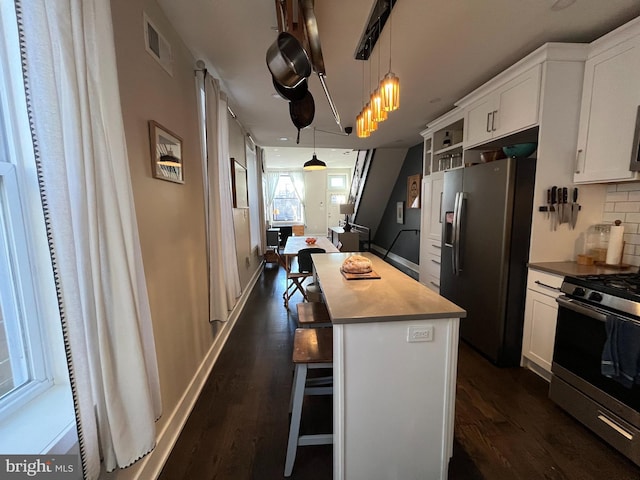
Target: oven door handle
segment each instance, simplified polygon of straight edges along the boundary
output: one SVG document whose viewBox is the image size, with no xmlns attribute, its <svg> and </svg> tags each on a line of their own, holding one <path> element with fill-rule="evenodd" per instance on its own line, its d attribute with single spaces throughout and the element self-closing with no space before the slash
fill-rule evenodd
<svg viewBox="0 0 640 480">
<path fill-rule="evenodd" d="M 607 316 L 598 309 L 594 307 L 586 306 L 573 300 L 569 299 L 565 296 L 561 296 L 556 299 L 556 301 L 560 306 L 602 322 L 606 322 Z"/>
</svg>

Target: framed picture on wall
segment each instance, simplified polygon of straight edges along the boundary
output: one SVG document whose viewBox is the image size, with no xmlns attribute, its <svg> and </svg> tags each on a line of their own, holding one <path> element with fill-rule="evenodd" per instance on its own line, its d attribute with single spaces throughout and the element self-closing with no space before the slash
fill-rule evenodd
<svg viewBox="0 0 640 480">
<path fill-rule="evenodd" d="M 248 208 L 248 194 L 247 169 L 233 158 L 230 159 L 231 167 L 231 177 L 233 201 L 233 208 Z"/>
<path fill-rule="evenodd" d="M 149 120 L 149 129 L 150 143 L 152 166 L 152 176 L 159 179 L 177 183 L 184 184 L 183 164 L 182 155 L 182 139 L 178 136 L 153 120 Z"/>
<path fill-rule="evenodd" d="M 420 196 L 421 174 L 416 174 L 408 177 L 407 186 L 407 208 L 421 208 L 420 200 Z"/>
</svg>

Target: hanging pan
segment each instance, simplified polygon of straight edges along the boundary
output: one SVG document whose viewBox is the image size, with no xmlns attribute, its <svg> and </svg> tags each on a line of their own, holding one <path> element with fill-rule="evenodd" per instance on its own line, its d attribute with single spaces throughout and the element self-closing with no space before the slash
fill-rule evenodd
<svg viewBox="0 0 640 480">
<path fill-rule="evenodd" d="M 290 101 L 289 106 L 290 116 L 294 126 L 298 129 L 296 144 L 299 144 L 300 134 L 300 130 L 309 126 L 313 121 L 315 113 L 315 105 L 313 97 L 311 93 L 308 90 L 301 100 Z"/>
<path fill-rule="evenodd" d="M 280 97 L 286 100 L 295 101 L 302 100 L 308 90 L 308 83 L 306 78 L 297 86 L 293 88 L 289 88 L 281 86 L 276 80 L 273 76 L 273 84 L 276 91 Z"/>
<path fill-rule="evenodd" d="M 287 32 L 281 32 L 274 43 L 267 49 L 266 60 L 267 65 L 276 82 L 286 88 L 295 88 L 307 78 L 311 75 L 312 69 L 311 63 L 306 51 L 298 40 L 294 36 Z"/>
<path fill-rule="evenodd" d="M 322 87 L 336 122 L 342 131 L 342 127 L 340 117 L 334 102 L 329 92 L 326 80 L 326 73 L 318 31 L 318 27 L 314 10 L 314 0 L 300 0 L 300 6 L 305 23 L 305 29 L 310 51 L 310 55 L 313 69 L 318 75 Z"/>
</svg>

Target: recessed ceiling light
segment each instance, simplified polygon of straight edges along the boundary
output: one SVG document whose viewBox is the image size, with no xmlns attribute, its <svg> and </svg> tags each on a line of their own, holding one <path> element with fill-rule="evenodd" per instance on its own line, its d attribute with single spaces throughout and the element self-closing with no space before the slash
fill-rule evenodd
<svg viewBox="0 0 640 480">
<path fill-rule="evenodd" d="M 282 141 L 286 141 L 289 139 L 286 137 L 280 137 L 279 140 Z"/>
</svg>

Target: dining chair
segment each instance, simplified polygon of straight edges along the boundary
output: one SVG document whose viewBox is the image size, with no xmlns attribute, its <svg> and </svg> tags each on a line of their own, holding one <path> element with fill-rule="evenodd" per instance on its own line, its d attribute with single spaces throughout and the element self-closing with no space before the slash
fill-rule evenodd
<svg viewBox="0 0 640 480">
<path fill-rule="evenodd" d="M 301 293 L 305 301 L 309 301 L 303 284 L 305 280 L 313 275 L 313 263 L 311 257 L 312 253 L 326 253 L 326 250 L 318 247 L 311 247 L 299 250 L 296 259 L 292 262 L 290 270 L 287 273 L 287 286 L 283 295 L 284 303 L 285 307 L 288 307 L 288 302 L 297 290 Z"/>
</svg>

